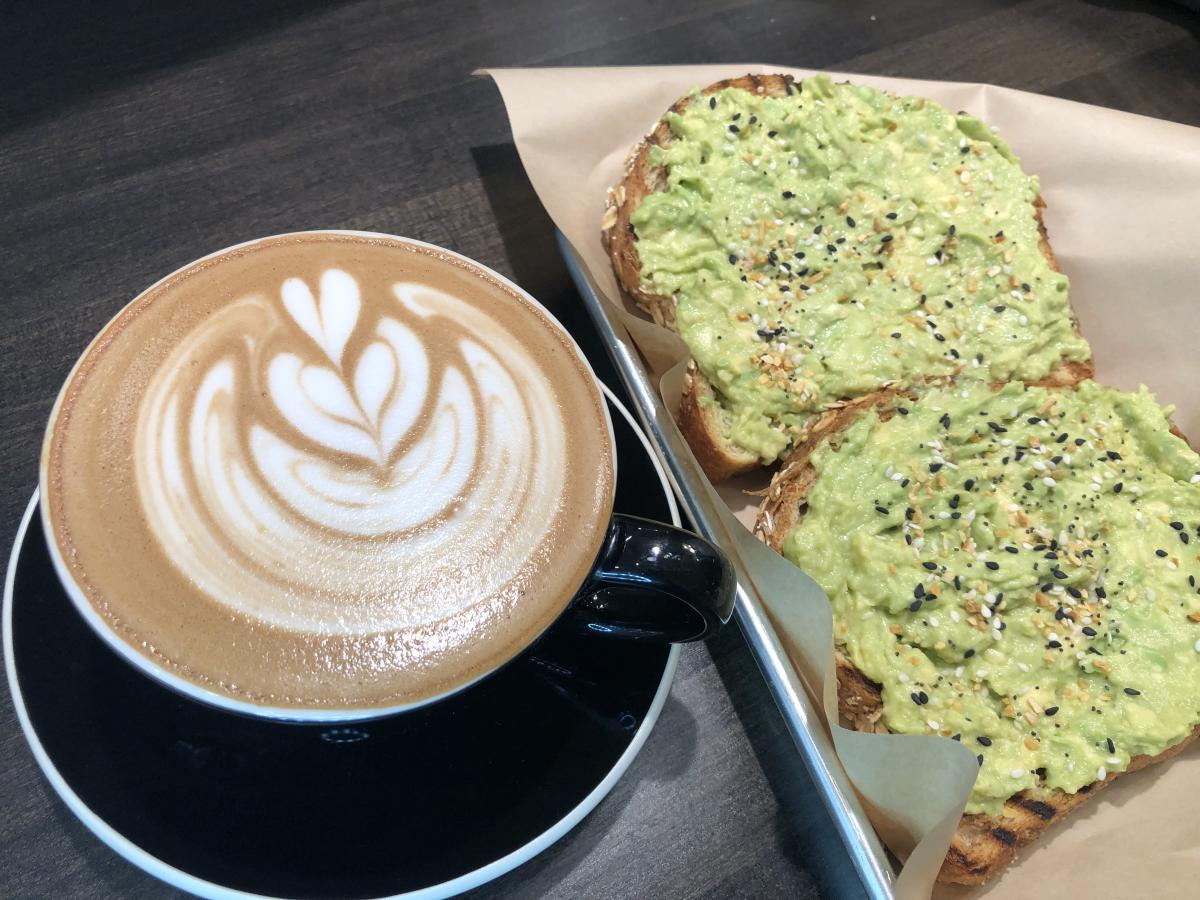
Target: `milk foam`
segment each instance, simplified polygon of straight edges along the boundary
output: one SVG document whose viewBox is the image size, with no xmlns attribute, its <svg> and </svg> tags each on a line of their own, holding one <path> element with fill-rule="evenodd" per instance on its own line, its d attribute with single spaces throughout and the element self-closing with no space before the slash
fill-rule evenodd
<svg viewBox="0 0 1200 900">
<path fill-rule="evenodd" d="M 314 285 L 295 277 L 283 278 L 275 295 L 252 294 L 219 308 L 173 351 L 151 378 L 137 415 L 133 446 L 137 489 L 147 522 L 168 557 L 202 593 L 239 615 L 287 630 L 325 635 L 361 635 L 425 625 L 462 611 L 484 598 L 524 592 L 523 575 L 558 517 L 569 442 L 566 414 L 529 349 L 480 303 L 470 304 L 428 284 L 395 282 L 388 297 L 363 297 L 357 280 L 345 270 L 329 268 Z M 216 358 L 196 357 L 195 347 L 228 347 Z"/>
</svg>

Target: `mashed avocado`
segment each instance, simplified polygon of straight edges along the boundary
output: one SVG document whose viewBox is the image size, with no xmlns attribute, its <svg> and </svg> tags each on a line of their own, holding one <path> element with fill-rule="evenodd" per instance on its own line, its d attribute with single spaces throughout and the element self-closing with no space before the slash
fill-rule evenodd
<svg viewBox="0 0 1200 900">
<path fill-rule="evenodd" d="M 769 461 L 781 456 L 808 418 L 830 401 L 867 394 L 888 381 L 957 372 L 995 381 L 1042 378 L 1057 361 L 1089 358 L 1087 343 L 1072 331 L 1065 276 L 1053 271 L 1040 251 L 1035 213 L 1038 181 L 1022 172 L 1008 146 L 978 120 L 919 98 L 902 98 L 816 76 L 789 96 L 771 97 L 732 88 L 706 97 L 696 92 L 684 112 L 666 116 L 673 136 L 667 147 L 654 150 L 650 161 L 667 172 L 668 190 L 646 196 L 632 216 L 645 288 L 677 299 L 676 324 L 692 355 L 731 413 L 733 442 Z"/>
<path fill-rule="evenodd" d="M 1011 794 L 1039 784 L 1069 792 L 1126 769 L 1133 755 L 1159 753 L 1186 736 L 1200 717 L 1200 457 L 1170 432 L 1167 414 L 1146 390 L 1126 394 L 1085 381 L 1076 392 L 1008 385 L 996 393 L 981 383 L 928 391 L 916 402 L 898 407 L 885 422 L 875 411 L 859 417 L 840 437 L 836 449 L 825 442 L 811 457 L 818 474 L 801 524 L 787 537 L 782 552 L 823 586 L 834 605 L 836 638 L 854 664 L 883 688 L 884 723 L 895 732 L 953 736 L 977 753 L 981 768 L 967 811 L 995 813 Z"/>
</svg>

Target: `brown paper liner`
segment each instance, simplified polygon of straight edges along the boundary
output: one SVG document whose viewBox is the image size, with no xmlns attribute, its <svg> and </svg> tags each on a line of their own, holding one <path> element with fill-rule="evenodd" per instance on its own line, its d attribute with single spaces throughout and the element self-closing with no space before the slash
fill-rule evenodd
<svg viewBox="0 0 1200 900">
<path fill-rule="evenodd" d="M 1192 390 L 1200 328 L 1200 129 L 994 86 L 827 73 L 885 90 L 929 97 L 954 110 L 965 109 L 997 128 L 1021 158 L 1023 169 L 1040 177 L 1048 228 L 1059 264 L 1071 280 L 1072 302 L 1096 357 L 1098 380 L 1128 390 L 1147 383 L 1162 402 L 1176 404 L 1175 420 L 1185 434 L 1200 435 L 1200 397 Z M 1055 889 L 1092 897 L 1200 897 L 1200 817 L 1193 799 L 1200 796 L 1200 743 L 1172 761 L 1123 778 L 1050 832 L 988 886 L 969 890 L 933 884 L 976 772 L 974 757 L 966 747 L 938 737 L 858 734 L 834 724 L 829 727 L 839 756 L 884 842 L 906 861 L 897 880 L 897 896 L 1002 900 L 1043 896 Z M 801 79 L 814 71 L 750 64 L 709 66 L 490 70 L 508 111 L 515 143 L 535 191 L 601 294 L 615 308 L 660 384 L 669 409 L 677 408 L 685 348 L 679 338 L 648 322 L 622 299 L 599 240 L 607 188 L 619 181 L 628 151 L 678 97 L 696 87 L 745 73 L 787 72 Z M 754 566 L 756 585 L 789 657 L 830 721 L 836 723 L 830 606 L 818 586 L 741 530 L 734 550 Z M 765 473 L 717 488 L 731 515 L 749 527 L 757 502 L 744 491 L 765 486 Z"/>
</svg>

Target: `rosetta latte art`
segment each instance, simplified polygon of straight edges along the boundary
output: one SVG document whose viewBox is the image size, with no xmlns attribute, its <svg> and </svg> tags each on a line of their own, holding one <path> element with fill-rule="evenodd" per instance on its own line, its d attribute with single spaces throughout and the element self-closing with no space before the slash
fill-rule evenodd
<svg viewBox="0 0 1200 900">
<path fill-rule="evenodd" d="M 362 635 L 423 625 L 460 612 L 484 598 L 519 596 L 523 571 L 541 550 L 560 509 L 559 484 L 567 462 L 568 442 L 563 412 L 536 359 L 484 306 L 470 304 L 426 284 L 396 283 L 390 297 L 364 297 L 354 276 L 331 268 L 313 285 L 291 277 L 275 297 L 251 296 L 224 306 L 198 326 L 154 375 L 138 413 L 134 446 L 137 487 L 147 521 L 167 556 L 203 593 L 235 614 L 276 627 L 324 635 Z"/>
</svg>

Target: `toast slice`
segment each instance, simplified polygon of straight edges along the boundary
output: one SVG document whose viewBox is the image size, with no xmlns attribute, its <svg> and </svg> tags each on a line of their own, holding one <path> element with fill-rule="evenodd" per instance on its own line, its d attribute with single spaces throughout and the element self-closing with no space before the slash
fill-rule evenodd
<svg viewBox="0 0 1200 900">
<path fill-rule="evenodd" d="M 682 114 L 696 101 L 732 89 L 760 97 L 778 97 L 800 94 L 804 84 L 782 74 L 749 75 L 720 81 L 677 101 L 629 156 L 623 179 L 609 191 L 609 201 L 603 221 L 602 238 L 621 288 L 658 324 L 676 331 L 676 297 L 657 293 L 644 282 L 638 235 L 631 218 L 649 195 L 669 190 L 668 171 L 653 160 L 655 150 L 668 147 L 675 138 L 668 117 Z M 727 397 L 692 359 L 678 416 L 680 427 L 709 478 L 715 482 L 771 464 L 775 461 L 738 444 L 731 434 L 732 415 Z M 1090 354 L 1087 358 L 1060 359 L 1043 379 L 1048 383 L 1068 384 L 1092 374 Z M 1053 271 L 1059 271 L 1045 230 L 1042 199 L 1039 195 L 1034 202 L 1040 249 Z M 919 379 L 931 373 L 917 369 L 901 373 L 901 379 L 877 379 L 877 388 L 884 388 L 890 380 Z M 835 403 L 867 395 L 870 391 L 825 397 L 826 402 Z M 793 427 L 794 439 L 801 440 L 802 426 Z M 938 297 L 931 295 L 930 304 L 942 308 Z M 1078 323 L 1071 317 L 1073 332 L 1078 336 Z"/>
<path fill-rule="evenodd" d="M 1200 723 L 1175 743 L 1154 754 L 1132 754 L 1124 771 L 1087 783 L 1070 793 L 1037 785 L 1021 790 L 1005 800 L 1001 812 L 965 814 L 954 836 L 937 880 L 960 885 L 979 885 L 992 878 L 1013 861 L 1019 851 L 1120 776 L 1174 756 L 1200 736 Z M 820 477 L 813 456 L 824 447 L 833 447 L 855 422 L 872 411 L 885 423 L 901 409 L 920 405 L 920 392 L 891 389 L 846 404 L 819 417 L 776 474 L 761 506 L 754 532 L 775 551 L 783 553 L 785 542 L 806 516 L 808 499 Z M 839 715 L 848 726 L 864 732 L 887 733 L 881 685 L 867 677 L 850 657 L 845 644 L 835 646 Z M 1050 385 L 1053 391 L 1074 391 L 1074 385 Z M 1183 438 L 1172 425 L 1174 436 Z"/>
</svg>

